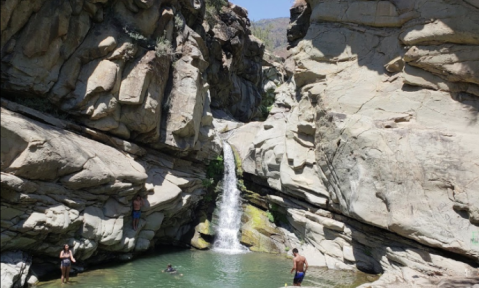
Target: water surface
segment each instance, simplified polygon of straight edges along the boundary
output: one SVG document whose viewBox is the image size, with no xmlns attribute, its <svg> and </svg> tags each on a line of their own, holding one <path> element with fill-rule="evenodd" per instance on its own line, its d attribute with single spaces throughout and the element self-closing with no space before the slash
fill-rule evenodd
<svg viewBox="0 0 479 288">
<path fill-rule="evenodd" d="M 90 288 L 157 287 L 188 288 L 192 287 L 205 288 L 223 287 L 228 288 L 273 288 L 284 287 L 286 283 L 291 287 L 293 275 L 289 273 L 292 266 L 292 260 L 281 256 L 259 253 L 251 253 L 231 255 L 227 255 L 212 251 L 180 250 L 173 248 L 167 248 L 155 252 L 149 255 L 130 262 L 94 270 L 83 273 L 70 277 L 70 283 L 61 285 L 60 279 L 41 283 L 38 287 L 45 288 L 61 287 Z M 317 268 L 310 268 L 302 285 L 307 286 L 342 288 L 351 288 L 367 282 L 367 274 L 344 271 L 335 271 Z M 170 263 L 184 276 L 167 274 L 161 272 Z"/>
</svg>

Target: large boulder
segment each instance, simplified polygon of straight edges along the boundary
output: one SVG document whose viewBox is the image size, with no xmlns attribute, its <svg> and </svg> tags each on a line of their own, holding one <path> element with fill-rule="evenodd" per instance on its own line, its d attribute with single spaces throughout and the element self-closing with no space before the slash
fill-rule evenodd
<svg viewBox="0 0 479 288">
<path fill-rule="evenodd" d="M 247 205 L 242 216 L 241 236 L 240 240 L 242 244 L 247 246 L 251 251 L 271 253 L 275 253 L 278 254 L 282 252 L 284 246 L 281 242 L 280 231 L 271 223 L 267 213 L 264 211 L 251 205 Z"/>
<path fill-rule="evenodd" d="M 1 187 L 2 253 L 17 249 L 24 249 L 47 260 L 58 257 L 59 250 L 64 243 L 70 244 L 78 261 L 88 261 L 95 254 L 97 259 L 102 259 L 112 252 L 125 253 L 145 251 L 165 235 L 160 232 L 173 228 L 179 228 L 178 236 L 186 234 L 193 216 L 189 212 L 201 199 L 203 192 L 200 179 L 204 178 L 204 174 L 188 161 L 181 161 L 159 153 L 154 156 L 148 155 L 135 159 L 129 152 L 132 144 L 123 142 L 125 150 L 118 150 L 120 145 L 112 147 L 61 128 L 73 126 L 72 124 L 35 112 L 36 121 L 2 108 L 2 168 Z M 131 200 L 137 193 L 144 196 L 143 214 L 137 232 L 131 228 Z M 20 109 L 27 115 L 29 110 L 15 105 L 6 105 Z M 111 144 L 115 140 L 104 135 L 105 142 Z M 56 127 L 44 122 L 55 123 Z"/>
<path fill-rule="evenodd" d="M 25 286 L 31 263 L 31 256 L 21 251 L 16 251 L 14 252 L 11 251 L 7 252 L 3 252 L 1 255 L 1 288 L 18 288 Z"/>
</svg>

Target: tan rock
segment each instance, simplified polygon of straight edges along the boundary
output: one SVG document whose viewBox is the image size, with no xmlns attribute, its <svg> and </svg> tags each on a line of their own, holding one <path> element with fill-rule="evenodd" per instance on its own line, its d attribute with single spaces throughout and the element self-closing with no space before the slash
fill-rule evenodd
<svg viewBox="0 0 479 288">
<path fill-rule="evenodd" d="M 153 50 L 147 53 L 137 62 L 132 63 L 132 71 L 125 70 L 126 75 L 121 85 L 120 92 L 120 102 L 128 104 L 136 104 L 124 106 L 121 115 L 121 122 L 127 127 L 129 131 L 140 133 L 137 139 L 145 143 L 154 143 L 159 140 L 162 111 L 161 106 L 169 73 L 169 68 L 170 60 L 165 56 L 158 58 Z"/>
<path fill-rule="evenodd" d="M 203 40 L 198 38 L 196 33 L 191 30 L 191 34 L 184 45 L 193 51 L 190 54 L 177 61 L 173 68 L 173 88 L 168 100 L 169 108 L 166 118 L 166 125 L 164 133 L 162 137 L 167 145 L 174 147 L 181 150 L 186 150 L 194 147 L 198 139 L 201 121 L 204 111 L 204 105 L 207 95 L 206 91 L 208 87 L 203 82 L 201 75 L 202 67 L 195 67 L 192 62 L 194 58 L 199 58 L 198 62 L 202 60 L 201 51 L 198 46 L 201 46 Z"/>
<path fill-rule="evenodd" d="M 477 23 L 470 22 L 468 15 L 471 11 L 463 10 L 463 14 L 455 16 L 458 18 L 444 19 L 438 19 L 432 22 L 408 27 L 399 35 L 401 41 L 407 45 L 416 45 L 424 43 L 424 44 L 433 42 L 462 44 L 477 45 L 479 42 L 479 36 L 477 33 L 478 28 Z M 457 21 L 459 17 L 465 21 Z M 470 17 L 475 17 L 471 15 Z"/>
<path fill-rule="evenodd" d="M 405 64 L 403 59 L 401 57 L 397 57 L 395 58 L 389 62 L 384 66 L 387 71 L 393 73 L 401 72 L 403 69 Z"/>
<path fill-rule="evenodd" d="M 316 0 L 311 3 L 312 7 L 311 22 L 318 22 L 322 21 L 335 22 L 349 22 L 366 25 L 380 27 L 399 27 L 406 22 L 417 15 L 414 13 L 408 13 L 400 15 L 393 3 L 386 1 L 367 2 L 363 1 L 326 2 Z"/>
<path fill-rule="evenodd" d="M 408 64 L 425 70 L 435 74 L 451 82 L 467 82 L 477 84 L 479 85 L 479 46 L 452 45 L 443 45 L 434 47 L 420 46 L 410 48 L 405 55 L 404 59 Z"/>
</svg>

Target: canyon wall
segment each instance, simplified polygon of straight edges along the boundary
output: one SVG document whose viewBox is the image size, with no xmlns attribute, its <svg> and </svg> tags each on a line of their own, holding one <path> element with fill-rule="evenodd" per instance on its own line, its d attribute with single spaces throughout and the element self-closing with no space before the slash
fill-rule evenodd
<svg viewBox="0 0 479 288">
<path fill-rule="evenodd" d="M 158 243 L 201 247 L 189 236 L 194 229 L 199 204 L 206 192 L 204 184 L 206 163 L 221 154 L 222 146 L 218 134 L 227 130 L 232 118 L 247 121 L 258 117 L 262 90 L 262 66 L 264 45 L 251 34 L 246 10 L 227 1 L 167 0 L 74 1 L 32 0 L 26 1 L 8 0 L 1 2 L 1 110 L 1 215 L 2 287 L 20 287 L 58 269 L 58 253 L 65 242 L 71 245 L 78 262 L 73 265 L 73 272 L 82 271 L 86 265 L 114 260 L 129 260 Z M 136 231 L 132 229 L 132 197 L 140 194 L 144 199 L 140 224 Z"/>
<path fill-rule="evenodd" d="M 58 268 L 58 253 L 64 243 L 72 245 L 78 262 L 72 269 L 81 272 L 85 265 L 114 260 L 128 260 L 160 243 L 209 248 L 205 239 L 212 236 L 208 196 L 205 164 L 222 153 L 220 134 L 232 130 L 229 141 L 235 149 L 245 204 L 241 241 L 255 251 L 282 253 L 297 246 L 313 265 L 385 274 L 373 285 L 387 287 L 397 285 L 432 287 L 476 282 L 479 254 L 479 148 L 479 77 L 479 5 L 474 1 L 420 0 L 394 1 L 297 1 L 291 10 L 291 21 L 288 33 L 291 55 L 282 65 L 263 55 L 265 46 L 250 33 L 246 9 L 223 1 L 179 0 L 27 0 L 1 1 L 1 253 L 2 287 L 21 287 Z M 131 228 L 131 199 L 138 194 L 145 198 L 138 231 Z M 266 121 L 260 122 L 262 97 L 274 90 L 275 102 Z"/>
<path fill-rule="evenodd" d="M 428 276 L 471 276 L 478 271 L 479 253 L 477 237 L 479 233 L 479 150 L 477 146 L 479 139 L 479 5 L 473 1 L 330 1 L 297 1 L 291 10 L 292 20 L 288 33 L 291 55 L 284 64 L 291 78 L 275 91 L 275 104 L 266 122 L 252 122 L 238 129 L 230 140 L 241 156 L 243 170 L 256 183 L 273 189 L 264 199 L 287 217 L 286 226 L 306 243 L 302 245 L 306 253 L 320 252 L 321 265 L 331 267 L 353 267 L 377 273 L 387 272 L 378 283 L 389 285 L 396 281 L 405 281 L 410 285 L 426 284 Z"/>
</svg>

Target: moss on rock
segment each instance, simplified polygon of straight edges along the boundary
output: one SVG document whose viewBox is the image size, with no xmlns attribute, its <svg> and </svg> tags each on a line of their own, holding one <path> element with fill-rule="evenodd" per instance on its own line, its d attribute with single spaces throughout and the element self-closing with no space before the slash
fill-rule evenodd
<svg viewBox="0 0 479 288">
<path fill-rule="evenodd" d="M 244 212 L 242 219 L 243 222 L 241 238 L 241 243 L 250 247 L 251 251 L 271 253 L 281 253 L 281 245 L 275 241 L 271 236 L 276 235 L 280 233 L 276 226 L 270 222 L 265 211 L 262 210 L 251 205 L 247 205 Z"/>
<path fill-rule="evenodd" d="M 202 237 L 211 238 L 204 235 L 213 236 L 214 234 L 210 220 L 208 218 L 206 213 L 202 211 L 200 217 L 200 222 L 196 225 L 194 235 L 192 239 L 190 244 L 194 247 L 201 250 L 209 249 L 211 247 L 211 243 L 209 242 L 205 239 Z"/>
</svg>

